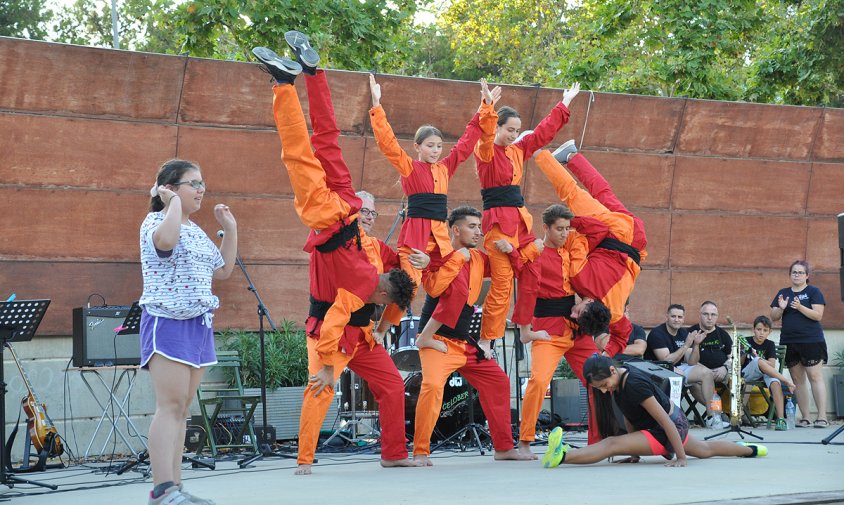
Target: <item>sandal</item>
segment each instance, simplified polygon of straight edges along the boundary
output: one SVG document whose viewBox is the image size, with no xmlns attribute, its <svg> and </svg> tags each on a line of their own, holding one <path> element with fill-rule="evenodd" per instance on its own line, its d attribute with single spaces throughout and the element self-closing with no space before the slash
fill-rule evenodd
<svg viewBox="0 0 844 505">
<path fill-rule="evenodd" d="M 800 428 L 804 428 L 809 427 L 813 424 L 807 419 L 801 419 L 796 423 L 796 427 Z"/>
<path fill-rule="evenodd" d="M 824 419 L 817 419 L 814 423 L 814 427 L 817 428 L 825 428 L 829 427 L 829 423 L 828 420 Z"/>
</svg>

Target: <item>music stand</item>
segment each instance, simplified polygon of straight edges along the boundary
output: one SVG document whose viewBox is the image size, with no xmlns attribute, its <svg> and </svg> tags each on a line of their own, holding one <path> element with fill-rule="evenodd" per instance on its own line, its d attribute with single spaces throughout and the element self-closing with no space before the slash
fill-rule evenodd
<svg viewBox="0 0 844 505">
<path fill-rule="evenodd" d="M 135 301 L 130 308 L 123 322 L 115 330 L 116 335 L 139 335 L 142 310 L 139 301 Z M 119 475 L 138 465 L 143 464 L 149 465 L 149 456 L 148 449 L 146 449 L 135 455 L 135 460 L 129 460 L 117 469 L 115 473 Z M 213 470 L 215 469 L 215 462 L 209 463 L 184 455 L 182 455 L 182 461 L 192 463 L 193 468 L 204 467 Z M 148 476 L 151 468 L 147 468 L 141 475 Z"/>
<path fill-rule="evenodd" d="M 822 442 L 823 445 L 827 445 L 837 436 L 843 431 L 844 431 L 844 425 L 840 427 L 834 432 L 829 436 L 823 439 Z M 835 444 L 838 445 L 842 445 L 840 444 Z"/>
<path fill-rule="evenodd" d="M 15 484 L 29 484 L 43 487 L 54 490 L 59 489 L 56 485 L 23 479 L 11 474 L 11 462 L 7 460 L 5 422 L 5 405 L 6 385 L 3 371 L 2 360 L 7 343 L 14 342 L 31 341 L 50 303 L 50 300 L 21 300 L 0 302 L 0 434 L 3 446 L 0 450 L 0 483 L 12 489 Z"/>
</svg>

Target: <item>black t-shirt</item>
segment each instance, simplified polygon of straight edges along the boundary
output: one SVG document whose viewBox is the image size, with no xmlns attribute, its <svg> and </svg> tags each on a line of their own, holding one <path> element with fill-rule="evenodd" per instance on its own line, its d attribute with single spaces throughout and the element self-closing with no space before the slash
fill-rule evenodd
<svg viewBox="0 0 844 505">
<path fill-rule="evenodd" d="M 647 335 L 646 337 L 645 331 L 643 327 L 637 324 L 632 324 L 632 330 L 629 338 L 627 344 L 629 345 L 634 344 L 636 340 L 647 340 Z"/>
<path fill-rule="evenodd" d="M 636 430 L 645 430 L 659 427 L 658 423 L 641 404 L 645 400 L 650 397 L 654 397 L 666 413 L 670 413 L 670 399 L 661 389 L 657 387 L 645 372 L 635 368 L 627 368 L 626 378 L 623 382 L 620 390 L 614 393 L 614 401 L 626 418 Z"/>
<path fill-rule="evenodd" d="M 748 341 L 750 348 L 756 351 L 758 357 L 763 360 L 767 360 L 771 358 L 777 359 L 776 346 L 773 341 L 767 339 L 760 344 L 757 344 L 751 337 Z M 742 360 L 743 366 L 743 370 L 746 366 L 748 358 L 752 357 L 752 355 L 749 351 L 744 354 Z"/>
<path fill-rule="evenodd" d="M 684 328 L 679 329 L 676 336 L 673 336 L 668 332 L 667 325 L 664 323 L 651 330 L 647 337 L 647 349 L 644 355 L 644 360 L 656 361 L 660 359 L 655 355 L 654 350 L 664 348 L 668 349 L 668 353 L 672 353 L 683 346 L 688 335 L 688 330 Z M 682 357 L 678 362 L 684 361 Z"/>
<path fill-rule="evenodd" d="M 825 341 L 821 323 L 805 316 L 797 310 L 788 306 L 783 310 L 782 321 L 782 327 L 780 337 L 780 343 L 784 345 L 794 343 L 817 343 Z M 779 307 L 777 298 L 781 295 L 790 302 L 796 297 L 804 307 L 811 308 L 812 304 L 826 305 L 824 297 L 820 290 L 812 285 L 808 285 L 802 290 L 796 293 L 790 288 L 784 288 L 779 291 L 771 303 L 771 307 Z"/>
<path fill-rule="evenodd" d="M 715 369 L 724 365 L 731 354 L 733 342 L 729 334 L 724 330 L 716 325 L 713 331 L 708 334 L 700 345 L 700 354 L 699 363 L 711 369 Z M 690 333 L 700 330 L 699 323 L 689 328 Z"/>
</svg>

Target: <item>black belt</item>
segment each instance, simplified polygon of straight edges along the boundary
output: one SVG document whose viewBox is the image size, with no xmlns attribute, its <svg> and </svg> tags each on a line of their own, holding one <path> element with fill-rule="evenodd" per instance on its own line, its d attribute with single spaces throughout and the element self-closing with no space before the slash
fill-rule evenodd
<svg viewBox="0 0 844 505">
<path fill-rule="evenodd" d="M 470 325 L 474 312 L 474 306 L 466 304 L 463 308 L 455 328 L 452 328 L 444 324 L 435 332 L 439 335 L 457 340 L 467 341 L 477 349 L 478 353 L 478 359 L 484 359 L 484 353 L 479 344 L 479 340 L 469 335 Z M 420 329 L 424 328 L 427 323 L 430 319 L 439 302 L 439 297 L 434 298 L 426 294 L 426 300 L 420 315 L 419 326 Z"/>
<path fill-rule="evenodd" d="M 447 206 L 447 195 L 434 193 L 417 193 L 408 196 L 408 208 L 407 213 L 408 217 L 417 218 L 424 218 L 446 222 L 448 213 Z"/>
<path fill-rule="evenodd" d="M 347 325 L 358 327 L 365 327 L 369 325 L 371 321 L 371 317 L 376 308 L 376 304 L 371 303 L 365 305 L 360 309 L 351 313 L 351 317 Z M 324 320 L 325 316 L 327 312 L 333 304 L 332 302 L 321 301 L 310 296 L 309 316 L 314 317 L 319 320 Z"/>
<path fill-rule="evenodd" d="M 322 253 L 327 253 L 332 252 L 342 247 L 347 246 L 347 243 L 353 238 L 355 237 L 358 250 L 362 250 L 360 232 L 357 218 L 349 224 L 344 224 L 337 232 L 323 244 L 316 246 L 317 250 Z"/>
<path fill-rule="evenodd" d="M 571 314 L 571 310 L 575 303 L 575 295 L 564 296 L 566 297 L 552 298 L 537 298 L 534 310 L 534 317 L 569 317 Z"/>
<path fill-rule="evenodd" d="M 606 238 L 596 247 L 600 248 L 622 252 L 628 255 L 639 266 L 641 262 L 641 256 L 639 251 L 630 245 L 613 238 Z"/>
<path fill-rule="evenodd" d="M 501 207 L 524 207 L 524 199 L 519 185 L 511 185 L 509 186 L 502 186 L 486 188 L 481 189 L 484 210 L 488 210 L 492 208 Z"/>
</svg>

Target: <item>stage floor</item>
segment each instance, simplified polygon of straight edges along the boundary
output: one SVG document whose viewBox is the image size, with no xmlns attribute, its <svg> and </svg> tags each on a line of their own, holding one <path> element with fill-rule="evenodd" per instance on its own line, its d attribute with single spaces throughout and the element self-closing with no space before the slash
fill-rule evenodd
<svg viewBox="0 0 844 505">
<path fill-rule="evenodd" d="M 657 504 L 714 503 L 727 502 L 749 504 L 844 503 L 844 432 L 826 446 L 819 443 L 841 424 L 825 429 L 806 428 L 783 432 L 761 429 L 752 431 L 764 437 L 770 455 L 757 459 L 718 458 L 706 460 L 689 459 L 688 468 L 666 468 L 661 457 L 646 457 L 637 465 L 619 465 L 606 462 L 588 466 L 567 466 L 552 470 L 541 469 L 539 462 L 495 462 L 489 453 L 483 456 L 476 452 L 440 452 L 433 455 L 433 468 L 382 469 L 375 454 L 320 454 L 312 476 L 294 476 L 295 460 L 275 458 L 256 462 L 252 468 L 239 469 L 234 460 L 218 461 L 216 470 L 192 469 L 187 465 L 183 475 L 187 489 L 199 496 L 215 500 L 218 505 L 267 504 L 461 504 L 578 504 L 638 503 Z M 0 500 L 9 499 L 22 505 L 84 504 L 89 505 L 144 504 L 152 482 L 133 470 L 119 476 L 102 472 L 102 464 L 92 464 L 20 476 L 60 486 L 58 492 L 24 485 L 0 489 Z M 584 433 L 573 433 L 566 436 L 573 444 L 585 444 Z M 694 428 L 691 433 L 699 439 L 715 432 Z M 733 432 L 720 439 L 739 440 Z M 541 455 L 545 446 L 536 446 L 534 451 Z"/>
</svg>

